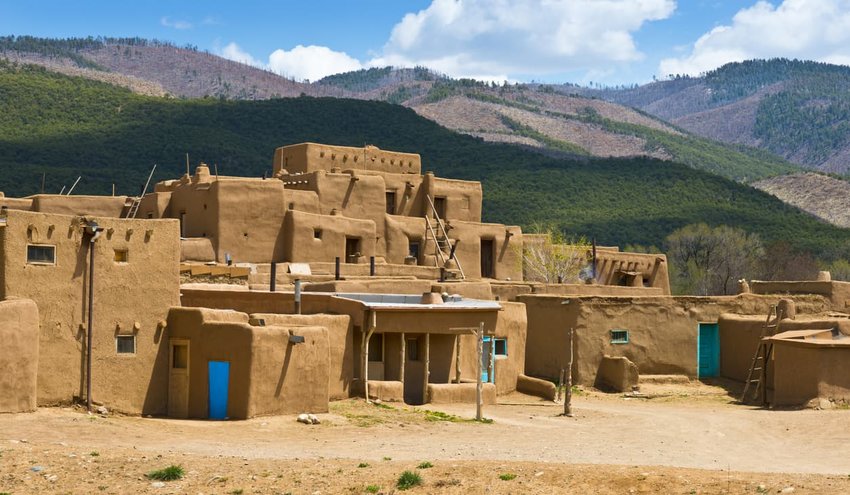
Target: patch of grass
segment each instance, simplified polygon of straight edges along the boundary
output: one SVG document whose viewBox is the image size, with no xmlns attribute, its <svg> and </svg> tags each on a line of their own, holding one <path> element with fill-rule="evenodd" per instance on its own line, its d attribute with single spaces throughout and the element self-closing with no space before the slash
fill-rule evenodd
<svg viewBox="0 0 850 495">
<path fill-rule="evenodd" d="M 510 473 L 504 473 L 499 475 L 499 478 L 504 481 L 509 481 L 514 480 L 517 476 L 516 474 Z"/>
<path fill-rule="evenodd" d="M 181 465 L 172 465 L 165 468 L 147 473 L 146 478 L 161 481 L 172 481 L 181 479 L 185 476 L 185 472 Z"/>
<path fill-rule="evenodd" d="M 383 456 L 383 461 L 391 461 L 392 459 L 391 457 L 385 456 L 384 458 Z"/>
<path fill-rule="evenodd" d="M 365 462 L 360 462 L 357 467 L 360 468 L 366 468 L 370 467 L 370 464 Z"/>
<path fill-rule="evenodd" d="M 394 410 L 395 408 L 386 404 L 382 402 L 378 403 L 379 402 L 370 402 L 371 405 L 378 408 L 388 410 Z"/>
<path fill-rule="evenodd" d="M 240 488 L 241 489 L 236 489 L 230 492 L 228 492 L 232 495 L 242 495 L 244 491 L 244 490 Z"/>
<path fill-rule="evenodd" d="M 421 462 L 417 467 L 419 469 L 425 469 L 432 468 L 433 466 L 433 464 L 429 461 L 423 461 L 425 462 Z"/>
<path fill-rule="evenodd" d="M 89 455 L 93 457 L 98 457 L 100 456 L 99 452 L 95 451 L 91 451 Z"/>
<path fill-rule="evenodd" d="M 378 493 L 380 490 L 380 486 L 376 485 L 368 485 L 364 490 L 368 493 Z"/>
<path fill-rule="evenodd" d="M 400 476 L 397 481 L 396 486 L 399 490 L 405 490 L 421 485 L 422 479 L 418 472 L 412 471 L 404 471 Z"/>
<path fill-rule="evenodd" d="M 434 486 L 438 488 L 446 487 L 451 486 L 457 486 L 461 484 L 460 480 L 456 479 L 452 479 L 450 480 L 439 480 L 434 483 Z"/>
</svg>

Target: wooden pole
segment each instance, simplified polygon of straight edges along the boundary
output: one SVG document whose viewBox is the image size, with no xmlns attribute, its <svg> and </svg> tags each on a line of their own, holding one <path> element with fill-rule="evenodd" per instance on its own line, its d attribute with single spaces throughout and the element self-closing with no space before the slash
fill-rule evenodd
<svg viewBox="0 0 850 495">
<path fill-rule="evenodd" d="M 481 322 L 476 336 L 477 344 L 477 365 L 476 388 L 476 421 L 482 421 L 482 371 L 483 349 L 484 322 Z"/>
<path fill-rule="evenodd" d="M 456 354 L 455 379 L 455 383 L 461 383 L 461 335 L 458 335 L 455 337 L 456 341 Z"/>
<path fill-rule="evenodd" d="M 430 370 L 430 333 L 425 333 L 425 368 L 423 382 L 423 404 L 428 402 L 428 389 Z"/>
<path fill-rule="evenodd" d="M 566 376 L 566 382 L 564 406 L 564 416 L 572 417 L 571 406 L 571 402 L 572 394 L 571 390 L 572 384 L 572 369 L 574 352 L 573 347 L 573 341 L 574 329 L 570 327 L 569 338 L 569 358 Z"/>
<path fill-rule="evenodd" d="M 369 321 L 370 321 L 368 333 L 365 334 L 365 342 L 363 374 L 364 384 L 364 392 L 366 403 L 370 402 L 368 390 L 368 368 L 369 362 L 368 358 L 369 352 L 369 345 L 371 337 L 376 327 L 376 312 L 373 310 L 369 312 L 370 316 Z"/>
<path fill-rule="evenodd" d="M 399 379 L 404 385 L 405 377 L 406 353 L 406 337 L 405 333 L 401 333 L 400 359 Z"/>
<path fill-rule="evenodd" d="M 565 369 L 561 369 L 559 375 L 558 387 L 556 397 L 556 402 L 559 402 L 561 399 L 564 382 Z"/>
</svg>

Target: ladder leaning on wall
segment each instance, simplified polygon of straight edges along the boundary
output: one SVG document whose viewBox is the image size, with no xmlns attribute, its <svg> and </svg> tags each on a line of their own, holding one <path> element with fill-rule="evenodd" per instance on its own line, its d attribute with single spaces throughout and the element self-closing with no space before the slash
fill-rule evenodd
<svg viewBox="0 0 850 495">
<path fill-rule="evenodd" d="M 465 275 L 462 268 L 460 261 L 455 255 L 455 250 L 458 240 L 452 245 L 446 228 L 437 211 L 433 201 L 429 195 L 425 195 L 431 210 L 434 220 L 434 224 L 426 213 L 425 217 L 427 230 L 426 233 L 426 243 L 430 238 L 434 241 L 436 248 L 436 259 L 440 266 L 445 266 L 446 262 L 453 259 L 457 265 L 461 280 L 465 279 Z M 450 254 L 445 254 L 446 249 Z"/>
<path fill-rule="evenodd" d="M 158 165 L 154 164 L 140 196 L 134 197 L 130 206 L 128 210 L 125 218 L 136 218 L 140 204 L 142 200 L 145 195 L 157 166 Z"/>
<path fill-rule="evenodd" d="M 770 309 L 760 334 L 758 343 L 748 372 L 743 391 L 740 398 L 740 403 L 746 403 L 755 399 L 761 396 L 761 405 L 767 405 L 767 367 L 773 348 L 773 344 L 769 337 L 775 334 L 780 322 L 783 317 L 783 312 L 774 304 Z M 747 396 L 752 387 L 752 391 L 751 396 Z"/>
</svg>

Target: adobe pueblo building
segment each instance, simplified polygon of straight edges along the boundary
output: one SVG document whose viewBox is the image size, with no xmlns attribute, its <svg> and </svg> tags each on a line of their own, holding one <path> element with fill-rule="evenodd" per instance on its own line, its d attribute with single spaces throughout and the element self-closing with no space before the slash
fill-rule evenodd
<svg viewBox="0 0 850 495">
<path fill-rule="evenodd" d="M 362 397 L 415 404 L 477 401 L 480 380 L 482 402 L 493 403 L 515 390 L 553 400 L 558 379 L 569 368 L 577 384 L 629 391 L 639 375 L 678 374 L 693 378 L 724 376 L 753 384 L 753 397 L 772 405 L 799 405 L 814 399 L 850 401 L 846 353 L 850 330 L 844 310 L 850 299 L 850 283 L 824 281 L 744 284 L 739 296 L 711 297 L 671 296 L 665 255 L 624 253 L 613 247 L 584 248 L 586 281 L 566 281 L 530 273 L 526 252 L 547 239 L 512 226 L 482 222 L 481 183 L 439 178 L 423 172 L 420 156 L 408 153 L 304 143 L 276 149 L 272 178 L 219 177 L 202 164 L 179 179 L 159 182 L 143 197 L 50 195 L 0 199 L 0 397 L 0 412 L 17 412 L 80 399 L 128 413 L 216 419 L 327 411 L 329 400 Z"/>
</svg>

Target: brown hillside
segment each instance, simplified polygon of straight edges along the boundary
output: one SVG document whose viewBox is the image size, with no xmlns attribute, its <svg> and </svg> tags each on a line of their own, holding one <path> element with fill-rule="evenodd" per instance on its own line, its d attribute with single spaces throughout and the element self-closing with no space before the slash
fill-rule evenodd
<svg viewBox="0 0 850 495">
<path fill-rule="evenodd" d="M 800 173 L 771 178 L 759 181 L 751 184 L 755 187 L 771 194 L 784 201 L 828 222 L 841 227 L 850 228 L 850 185 L 847 181 L 816 173 Z"/>
</svg>

